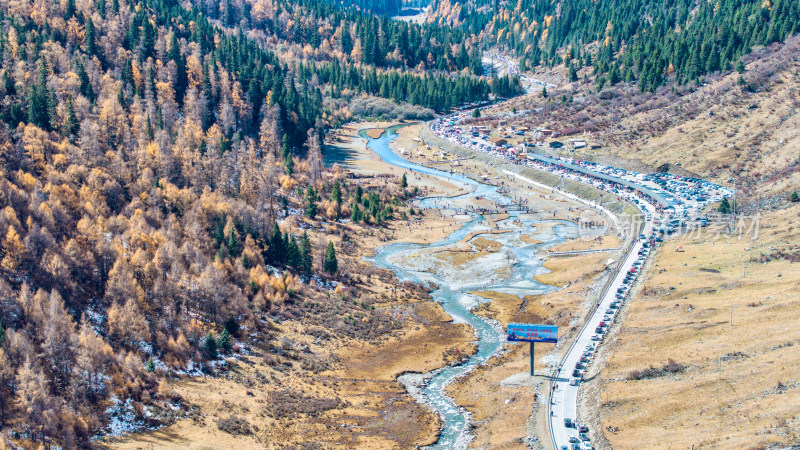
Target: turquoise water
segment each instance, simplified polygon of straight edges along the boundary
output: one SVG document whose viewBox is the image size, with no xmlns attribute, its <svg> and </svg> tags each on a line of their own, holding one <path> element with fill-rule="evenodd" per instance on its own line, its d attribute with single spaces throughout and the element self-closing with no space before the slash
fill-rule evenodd
<svg viewBox="0 0 800 450">
<path fill-rule="evenodd" d="M 431 448 L 466 448 L 471 440 L 469 412 L 457 405 L 445 392 L 445 387 L 455 379 L 465 374 L 497 353 L 505 342 L 505 332 L 498 323 L 470 313 L 470 308 L 483 301 L 467 292 L 478 290 L 490 290 L 519 295 L 542 294 L 556 290 L 551 286 L 541 284 L 531 278 L 536 275 L 547 271 L 534 253 L 538 248 L 563 242 L 564 238 L 577 236 L 577 228 L 572 222 L 560 221 L 554 226 L 540 230 L 536 227 L 543 222 L 513 211 L 511 217 L 498 224 L 501 229 L 509 229 L 508 233 L 488 235 L 490 230 L 480 215 L 470 213 L 472 219 L 441 240 L 432 244 L 424 245 L 404 243 L 394 243 L 381 247 L 372 259 L 375 264 L 393 270 L 399 279 L 422 283 L 432 283 L 439 287 L 430 293 L 434 300 L 441 303 L 445 312 L 457 322 L 469 324 L 475 331 L 477 352 L 461 364 L 440 368 L 424 376 L 426 381 L 420 390 L 421 402 L 436 410 L 442 419 L 443 425 L 439 439 Z M 486 237 L 503 244 L 500 258 L 505 258 L 505 266 L 512 269 L 500 277 L 489 270 L 476 273 L 474 277 L 461 277 L 444 267 L 435 267 L 431 270 L 423 270 L 411 263 L 407 255 L 445 247 L 460 241 L 472 232 L 487 231 Z M 394 126 L 378 139 L 368 139 L 368 147 L 388 163 L 407 170 L 443 178 L 468 189 L 469 193 L 452 198 L 430 197 L 418 201 L 418 206 L 457 210 L 456 203 L 461 206 L 478 196 L 503 204 L 511 203 L 511 199 L 497 192 L 496 188 L 465 177 L 411 163 L 392 152 L 387 143 L 396 137 Z M 543 243 L 530 245 L 519 238 L 523 235 L 532 235 Z"/>
</svg>

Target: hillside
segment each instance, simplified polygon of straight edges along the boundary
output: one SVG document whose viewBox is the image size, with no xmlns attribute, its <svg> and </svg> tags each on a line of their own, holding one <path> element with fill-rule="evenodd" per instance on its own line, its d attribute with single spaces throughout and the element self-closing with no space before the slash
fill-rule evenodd
<svg viewBox="0 0 800 450">
<path fill-rule="evenodd" d="M 581 68 L 590 67 L 599 85 L 635 81 L 642 92 L 651 92 L 670 82 L 681 84 L 696 81 L 705 75 L 734 68 L 740 59 L 754 48 L 782 41 L 798 32 L 799 7 L 795 1 L 727 0 L 713 2 L 693 0 L 658 2 L 647 0 L 614 0 L 603 2 L 584 0 L 549 2 L 525 0 L 474 0 L 461 3 L 448 0 L 432 2 L 430 22 L 458 24 L 479 36 L 485 45 L 505 51 L 520 59 L 521 68 L 529 68 L 561 66 L 567 68 L 569 81 L 576 81 Z"/>
<path fill-rule="evenodd" d="M 472 122 L 500 128 L 521 127 L 552 129 L 561 135 L 544 139 L 533 151 L 591 160 L 641 171 L 667 171 L 696 176 L 736 188 L 739 212 L 734 227 L 680 234 L 660 247 L 620 324 L 613 327 L 606 348 L 589 370 L 582 385 L 580 417 L 589 422 L 592 440 L 604 448 L 637 448 L 645 441 L 658 448 L 685 447 L 787 447 L 798 443 L 797 411 L 785 406 L 797 403 L 796 359 L 790 350 L 797 344 L 797 305 L 798 209 L 791 196 L 800 189 L 798 120 L 796 94 L 800 40 L 795 35 L 782 44 L 759 47 L 744 57 L 740 69 L 705 76 L 701 82 L 658 87 L 654 92 L 642 92 L 635 82 L 599 87 L 585 67 L 586 80 L 570 81 L 568 71 L 539 69 L 532 73 L 560 77 L 557 88 L 512 100 L 489 109 Z M 602 146 L 573 149 L 569 139 L 582 139 Z M 556 150 L 545 144 L 557 141 L 565 146 Z"/>
<path fill-rule="evenodd" d="M 290 403 L 297 395 L 315 405 L 306 415 L 345 407 L 346 401 L 286 383 L 291 378 L 324 370 L 337 360 L 332 350 L 344 340 L 357 347 L 380 340 L 404 326 L 376 304 L 389 299 L 364 287 L 363 247 L 378 245 L 366 237 L 413 213 L 407 202 L 415 195 L 390 176 L 352 180 L 340 167 L 323 167 L 322 139 L 328 127 L 362 116 L 430 117 L 433 111 L 516 91 L 515 80 L 478 77 L 469 67 L 477 52 L 458 30 L 396 23 L 349 9 L 311 3 L 196 3 L 67 0 L 63 2 L 3 2 L 0 6 L 0 256 L 0 431 L 16 445 L 82 447 L 124 432 L 167 425 L 195 410 L 173 383 L 181 378 L 225 374 L 238 358 L 258 356 L 274 379 L 270 387 Z M 467 345 L 459 327 L 450 325 L 433 309 L 422 315 L 436 317 L 452 338 L 441 345 Z M 313 353 L 303 351 L 304 336 L 329 336 L 331 344 Z M 306 327 L 293 333 L 280 324 L 302 318 Z M 274 413 L 275 421 L 291 420 L 283 410 Z M 426 292 L 417 290 L 409 298 L 426 301 Z M 383 275 L 385 285 L 397 282 Z"/>
<path fill-rule="evenodd" d="M 654 169 L 661 167 L 686 171 L 723 184 L 731 184 L 735 179 L 740 195 L 744 195 L 749 203 L 761 198 L 784 198 L 797 189 L 799 165 L 795 150 L 800 143 L 796 130 L 798 118 L 795 97 L 800 39 L 792 37 L 786 43 L 758 49 L 743 59 L 745 66 L 741 73 L 734 71 L 707 77 L 704 84 L 679 87 L 663 87 L 654 93 L 641 93 L 632 83 L 599 90 L 589 82 L 562 83 L 558 89 L 550 89 L 546 98 L 539 94 L 516 98 L 492 110 L 477 122 L 491 123 L 504 119 L 512 125 L 554 129 L 562 135 L 554 140 L 566 142 L 571 138 L 580 138 L 601 144 L 602 148 L 562 149 L 564 155 L 610 162 L 615 165 Z M 507 113 L 513 108 L 520 112 L 512 118 Z"/>
</svg>

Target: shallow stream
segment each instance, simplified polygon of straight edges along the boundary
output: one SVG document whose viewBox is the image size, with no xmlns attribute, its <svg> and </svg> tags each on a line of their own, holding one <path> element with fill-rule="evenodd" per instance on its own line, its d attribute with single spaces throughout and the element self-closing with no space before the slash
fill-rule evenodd
<svg viewBox="0 0 800 450">
<path fill-rule="evenodd" d="M 436 410 L 442 420 L 441 434 L 433 448 L 467 448 L 472 438 L 469 412 L 457 405 L 445 392 L 446 386 L 496 354 L 505 344 L 505 332 L 498 322 L 474 314 L 470 311 L 486 300 L 468 292 L 477 291 L 494 291 L 522 296 L 547 293 L 556 289 L 533 280 L 534 276 L 547 271 L 536 254 L 537 249 L 563 242 L 565 238 L 577 237 L 577 227 L 573 222 L 535 219 L 531 214 L 511 212 L 509 218 L 492 225 L 477 213 L 465 212 L 465 208 L 481 197 L 499 204 L 511 204 L 511 198 L 497 192 L 497 188 L 462 176 L 418 165 L 402 159 L 389 148 L 389 142 L 396 137 L 395 131 L 399 127 L 392 127 L 378 139 L 372 139 L 361 133 L 368 141 L 368 147 L 390 164 L 407 170 L 442 178 L 453 184 L 466 189 L 468 193 L 453 197 L 428 197 L 416 202 L 419 208 L 439 208 L 444 215 L 462 215 L 463 224 L 441 240 L 431 244 L 392 243 L 381 247 L 371 260 L 377 265 L 394 271 L 399 279 L 437 286 L 431 295 L 456 322 L 469 324 L 475 331 L 477 352 L 458 365 L 446 366 L 425 374 L 404 374 L 399 379 L 416 400 Z M 482 253 L 480 257 L 456 264 L 436 255 L 441 252 L 456 249 L 462 252 L 468 244 L 473 252 L 479 250 L 472 242 L 480 237 L 502 244 L 498 251 Z M 460 242 L 474 233 L 466 244 Z"/>
</svg>

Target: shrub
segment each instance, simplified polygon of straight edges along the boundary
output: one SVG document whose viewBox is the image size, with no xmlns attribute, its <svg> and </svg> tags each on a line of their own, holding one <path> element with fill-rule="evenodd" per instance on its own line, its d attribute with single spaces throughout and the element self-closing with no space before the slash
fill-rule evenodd
<svg viewBox="0 0 800 450">
<path fill-rule="evenodd" d="M 224 432 L 237 436 L 238 435 L 248 435 L 253 434 L 249 424 L 245 419 L 232 415 L 231 414 L 228 418 L 220 419 L 216 422 L 219 429 Z"/>
</svg>

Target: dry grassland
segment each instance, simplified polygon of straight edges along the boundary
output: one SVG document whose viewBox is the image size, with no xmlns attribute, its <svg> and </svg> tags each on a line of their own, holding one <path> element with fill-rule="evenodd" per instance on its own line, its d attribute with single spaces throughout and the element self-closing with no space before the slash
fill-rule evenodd
<svg viewBox="0 0 800 450">
<path fill-rule="evenodd" d="M 797 264 L 784 259 L 763 263 L 757 262 L 762 254 L 768 255 L 779 249 L 796 251 L 800 236 L 800 206 L 765 215 L 759 240 L 724 236 L 719 240 L 691 238 L 672 239 L 660 249 L 654 266 L 644 286 L 644 295 L 632 303 L 620 334 L 612 343 L 612 352 L 599 380 L 600 398 L 585 400 L 601 414 L 603 427 L 619 427 L 618 433 L 605 433 L 613 448 L 640 448 L 642 441 L 661 448 L 717 447 L 726 448 L 757 448 L 767 446 L 797 445 L 800 440 L 800 365 L 800 270 Z M 679 373 L 634 381 L 628 379 L 643 369 L 663 367 L 671 359 L 685 368 Z M 684 252 L 674 251 L 680 245 Z"/>
</svg>

